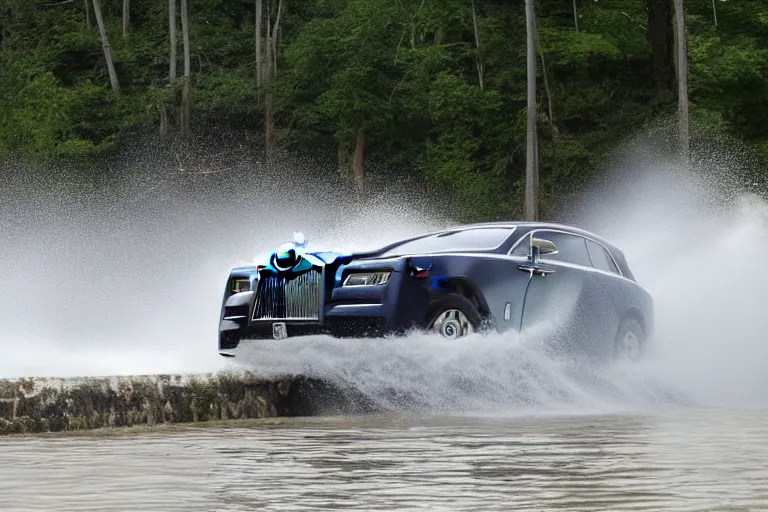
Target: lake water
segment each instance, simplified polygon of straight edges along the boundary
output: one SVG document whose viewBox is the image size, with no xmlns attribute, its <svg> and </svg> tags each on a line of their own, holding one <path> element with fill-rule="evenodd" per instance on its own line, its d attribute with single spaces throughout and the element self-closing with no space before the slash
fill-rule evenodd
<svg viewBox="0 0 768 512">
<path fill-rule="evenodd" d="M 101 434 L 7 438 L 0 441 L 0 511 L 86 511 L 399 510 L 576 510 L 755 511 L 768 509 L 768 410 L 691 409 L 649 414 L 577 416 L 499 417 L 466 415 L 458 417 L 364 416 L 274 420 L 213 428 L 193 428 Z"/>
</svg>

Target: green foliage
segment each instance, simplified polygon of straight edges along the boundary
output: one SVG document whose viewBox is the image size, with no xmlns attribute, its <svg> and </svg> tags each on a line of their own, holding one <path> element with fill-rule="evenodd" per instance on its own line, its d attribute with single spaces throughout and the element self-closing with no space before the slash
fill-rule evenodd
<svg viewBox="0 0 768 512">
<path fill-rule="evenodd" d="M 254 0 L 189 0 L 193 113 L 254 120 L 252 126 L 263 124 L 265 92 L 273 94 L 282 146 L 313 141 L 350 153 L 358 135 L 365 134 L 368 159 L 406 168 L 442 189 L 462 205 L 467 218 L 518 216 L 521 210 L 525 163 L 526 53 L 524 2 L 492 0 L 283 0 L 277 77 L 258 92 L 255 82 Z M 59 3 L 42 0 L 5 0 L 0 17 L 0 153 L 15 152 L 41 158 L 98 154 L 116 145 L 124 131 L 144 125 L 157 130 L 161 116 L 179 116 L 182 79 L 169 83 L 168 2 L 132 1 L 130 34 L 122 37 L 120 2 L 102 2 L 121 93 L 111 91 L 102 47 L 94 16 L 88 30 L 83 2 Z M 634 0 L 579 1 L 580 33 L 575 31 L 571 1 L 537 0 L 539 153 L 542 189 L 542 211 L 546 214 L 559 197 L 594 178 L 605 154 L 643 125 L 675 112 L 676 90 L 660 89 L 654 76 L 648 39 L 646 2 Z M 762 0 L 716 2 L 718 26 L 710 0 L 687 0 L 692 121 L 712 133 L 744 140 L 768 159 L 768 5 Z M 180 26 L 178 32 L 178 75 L 183 74 Z M 270 6 L 273 21 L 278 0 L 262 0 Z"/>
<path fill-rule="evenodd" d="M 692 101 L 701 103 L 711 110 L 721 112 L 726 122 L 739 132 L 749 137 L 768 137 L 768 56 L 768 48 L 760 48 L 756 40 L 741 37 L 731 43 L 724 43 L 717 35 L 709 37 L 694 37 L 691 42 L 690 57 L 692 73 L 691 86 Z"/>
</svg>

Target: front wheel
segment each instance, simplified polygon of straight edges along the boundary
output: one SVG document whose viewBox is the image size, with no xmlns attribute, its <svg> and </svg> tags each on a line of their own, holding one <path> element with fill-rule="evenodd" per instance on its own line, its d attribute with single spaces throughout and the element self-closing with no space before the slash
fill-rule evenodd
<svg viewBox="0 0 768 512">
<path fill-rule="evenodd" d="M 474 305 L 462 295 L 450 294 L 436 300 L 430 308 L 428 316 L 428 332 L 438 334 L 444 338 L 452 340 L 459 339 L 474 333 L 479 329 L 482 319 Z"/>
</svg>

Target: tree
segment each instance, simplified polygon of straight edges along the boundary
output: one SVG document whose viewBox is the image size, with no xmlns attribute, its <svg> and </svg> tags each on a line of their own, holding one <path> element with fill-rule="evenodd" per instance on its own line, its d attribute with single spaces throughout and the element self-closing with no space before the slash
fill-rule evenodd
<svg viewBox="0 0 768 512">
<path fill-rule="evenodd" d="M 127 37 L 129 27 L 130 23 L 130 0 L 123 0 L 123 6 L 122 29 L 122 33 L 123 37 Z"/>
<path fill-rule="evenodd" d="M 177 42 L 176 27 L 176 0 L 168 0 L 169 24 L 169 42 L 170 50 L 169 63 L 170 67 L 169 72 L 169 78 L 172 83 L 177 79 Z"/>
<path fill-rule="evenodd" d="M 264 83 L 269 84 L 277 74 L 277 59 L 278 37 L 280 26 L 280 22 L 283 5 L 283 0 L 278 0 L 277 10 L 275 18 L 274 25 L 270 27 L 270 21 L 269 10 L 267 19 L 266 62 L 264 77 Z M 276 148 L 276 127 L 274 113 L 274 99 L 272 91 L 268 89 L 265 96 L 265 144 L 267 155 L 272 157 Z"/>
<path fill-rule="evenodd" d="M 684 100 L 691 98 L 690 122 L 707 124 L 698 136 L 739 140 L 763 168 L 768 160 L 768 36 L 763 16 L 765 0 L 739 0 L 714 9 L 711 0 L 685 1 L 683 47 L 677 46 L 674 0 L 610 0 L 591 2 L 558 0 L 532 0 L 532 31 L 519 30 L 527 24 L 525 3 L 506 0 L 313 0 L 280 5 L 279 0 L 187 1 L 188 53 L 194 38 L 196 54 L 188 56 L 185 80 L 177 50 L 182 34 L 178 0 L 130 1 L 129 44 L 121 39 L 109 48 L 121 91 L 113 93 L 102 47 L 86 29 L 88 16 L 79 0 L 6 0 L 0 15 L 0 154 L 17 153 L 26 159 L 98 154 L 118 148 L 125 135 L 157 122 L 164 132 L 188 128 L 191 106 L 211 120 L 235 126 L 266 144 L 264 129 L 269 126 L 270 148 L 310 151 L 319 158 L 339 156 L 340 168 L 352 183 L 365 183 L 377 169 L 401 170 L 447 199 L 446 208 L 454 218 L 479 221 L 524 216 L 527 185 L 539 185 L 535 217 L 554 216 L 565 195 L 577 194 L 581 186 L 597 180 L 611 150 L 661 116 L 680 113 L 682 135 L 686 128 Z M 120 31 L 123 0 L 101 1 L 103 24 L 112 44 Z M 529 74 L 527 49 L 536 48 L 536 68 Z M 86 0 L 94 31 L 93 0 Z M 190 58 L 195 58 L 195 82 L 191 82 Z M 254 41 L 258 72 L 254 78 Z M 677 119 L 672 142 L 677 147 Z M 526 180 L 530 164 L 535 179 Z M 525 44 L 532 32 L 534 45 Z"/>
<path fill-rule="evenodd" d="M 86 28 L 89 32 L 90 31 L 92 27 L 90 12 L 89 0 L 84 0 L 84 5 L 86 17 Z"/>
<path fill-rule="evenodd" d="M 658 89 L 663 89 L 669 87 L 671 75 L 673 33 L 671 29 L 672 13 L 671 0 L 647 0 L 648 22 L 648 39 L 651 47 L 653 68 Z"/>
<path fill-rule="evenodd" d="M 191 62 L 190 51 L 188 11 L 187 0 L 180 0 L 182 30 L 183 34 L 184 58 L 184 83 L 182 93 L 182 110 L 181 114 L 182 124 L 182 130 L 187 133 L 190 129 L 190 98 L 191 76 Z"/>
<path fill-rule="evenodd" d="M 532 221 L 538 220 L 538 187 L 539 183 L 538 168 L 538 150 L 536 116 L 536 64 L 537 60 L 536 39 L 536 26 L 533 0 L 526 0 L 527 42 L 527 138 L 526 161 L 526 181 L 524 214 L 525 220 Z"/>
<path fill-rule="evenodd" d="M 476 48 L 478 52 L 476 59 L 476 66 L 477 68 L 479 85 L 481 90 L 484 88 L 484 66 L 480 54 L 480 42 L 477 22 L 477 18 L 475 5 L 475 1 L 472 0 L 472 10 L 473 26 L 475 41 Z"/>
<path fill-rule="evenodd" d="M 111 86 L 114 91 L 119 92 L 120 88 L 111 54 L 110 47 L 101 9 L 99 0 L 93 0 L 93 7 L 100 33 L 101 40 L 110 79 Z"/>
<path fill-rule="evenodd" d="M 689 141 L 688 88 L 688 64 L 686 26 L 685 21 L 684 0 L 675 0 L 676 37 L 677 47 L 677 73 L 678 95 L 679 134 L 681 155 L 686 165 L 689 157 L 689 149 L 690 145 Z"/>
<path fill-rule="evenodd" d="M 255 47 L 256 69 L 256 80 L 257 88 L 261 89 L 262 83 L 262 63 L 263 59 L 262 50 L 262 29 L 263 7 L 263 0 L 255 0 Z"/>
<path fill-rule="evenodd" d="M 580 31 L 579 24 L 579 20 L 578 5 L 577 0 L 573 0 L 572 4 L 575 30 L 578 34 Z"/>
</svg>

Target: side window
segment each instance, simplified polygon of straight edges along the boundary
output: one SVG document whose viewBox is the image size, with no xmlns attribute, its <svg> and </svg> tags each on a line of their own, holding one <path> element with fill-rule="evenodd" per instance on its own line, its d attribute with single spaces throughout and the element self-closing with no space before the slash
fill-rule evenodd
<svg viewBox="0 0 768 512">
<path fill-rule="evenodd" d="M 556 232 L 541 231 L 534 234 L 536 237 L 543 238 L 552 241 L 558 249 L 558 254 L 542 255 L 542 260 L 550 260 L 561 261 L 574 264 L 591 267 L 592 265 L 587 248 L 586 239 L 580 236 Z"/>
<path fill-rule="evenodd" d="M 526 234 L 517 244 L 511 252 L 510 255 L 515 256 L 520 256 L 527 257 L 530 246 L 530 234 Z"/>
<path fill-rule="evenodd" d="M 617 274 L 620 274 L 612 258 L 603 246 L 588 239 L 587 243 L 593 266 L 600 270 Z"/>
</svg>

